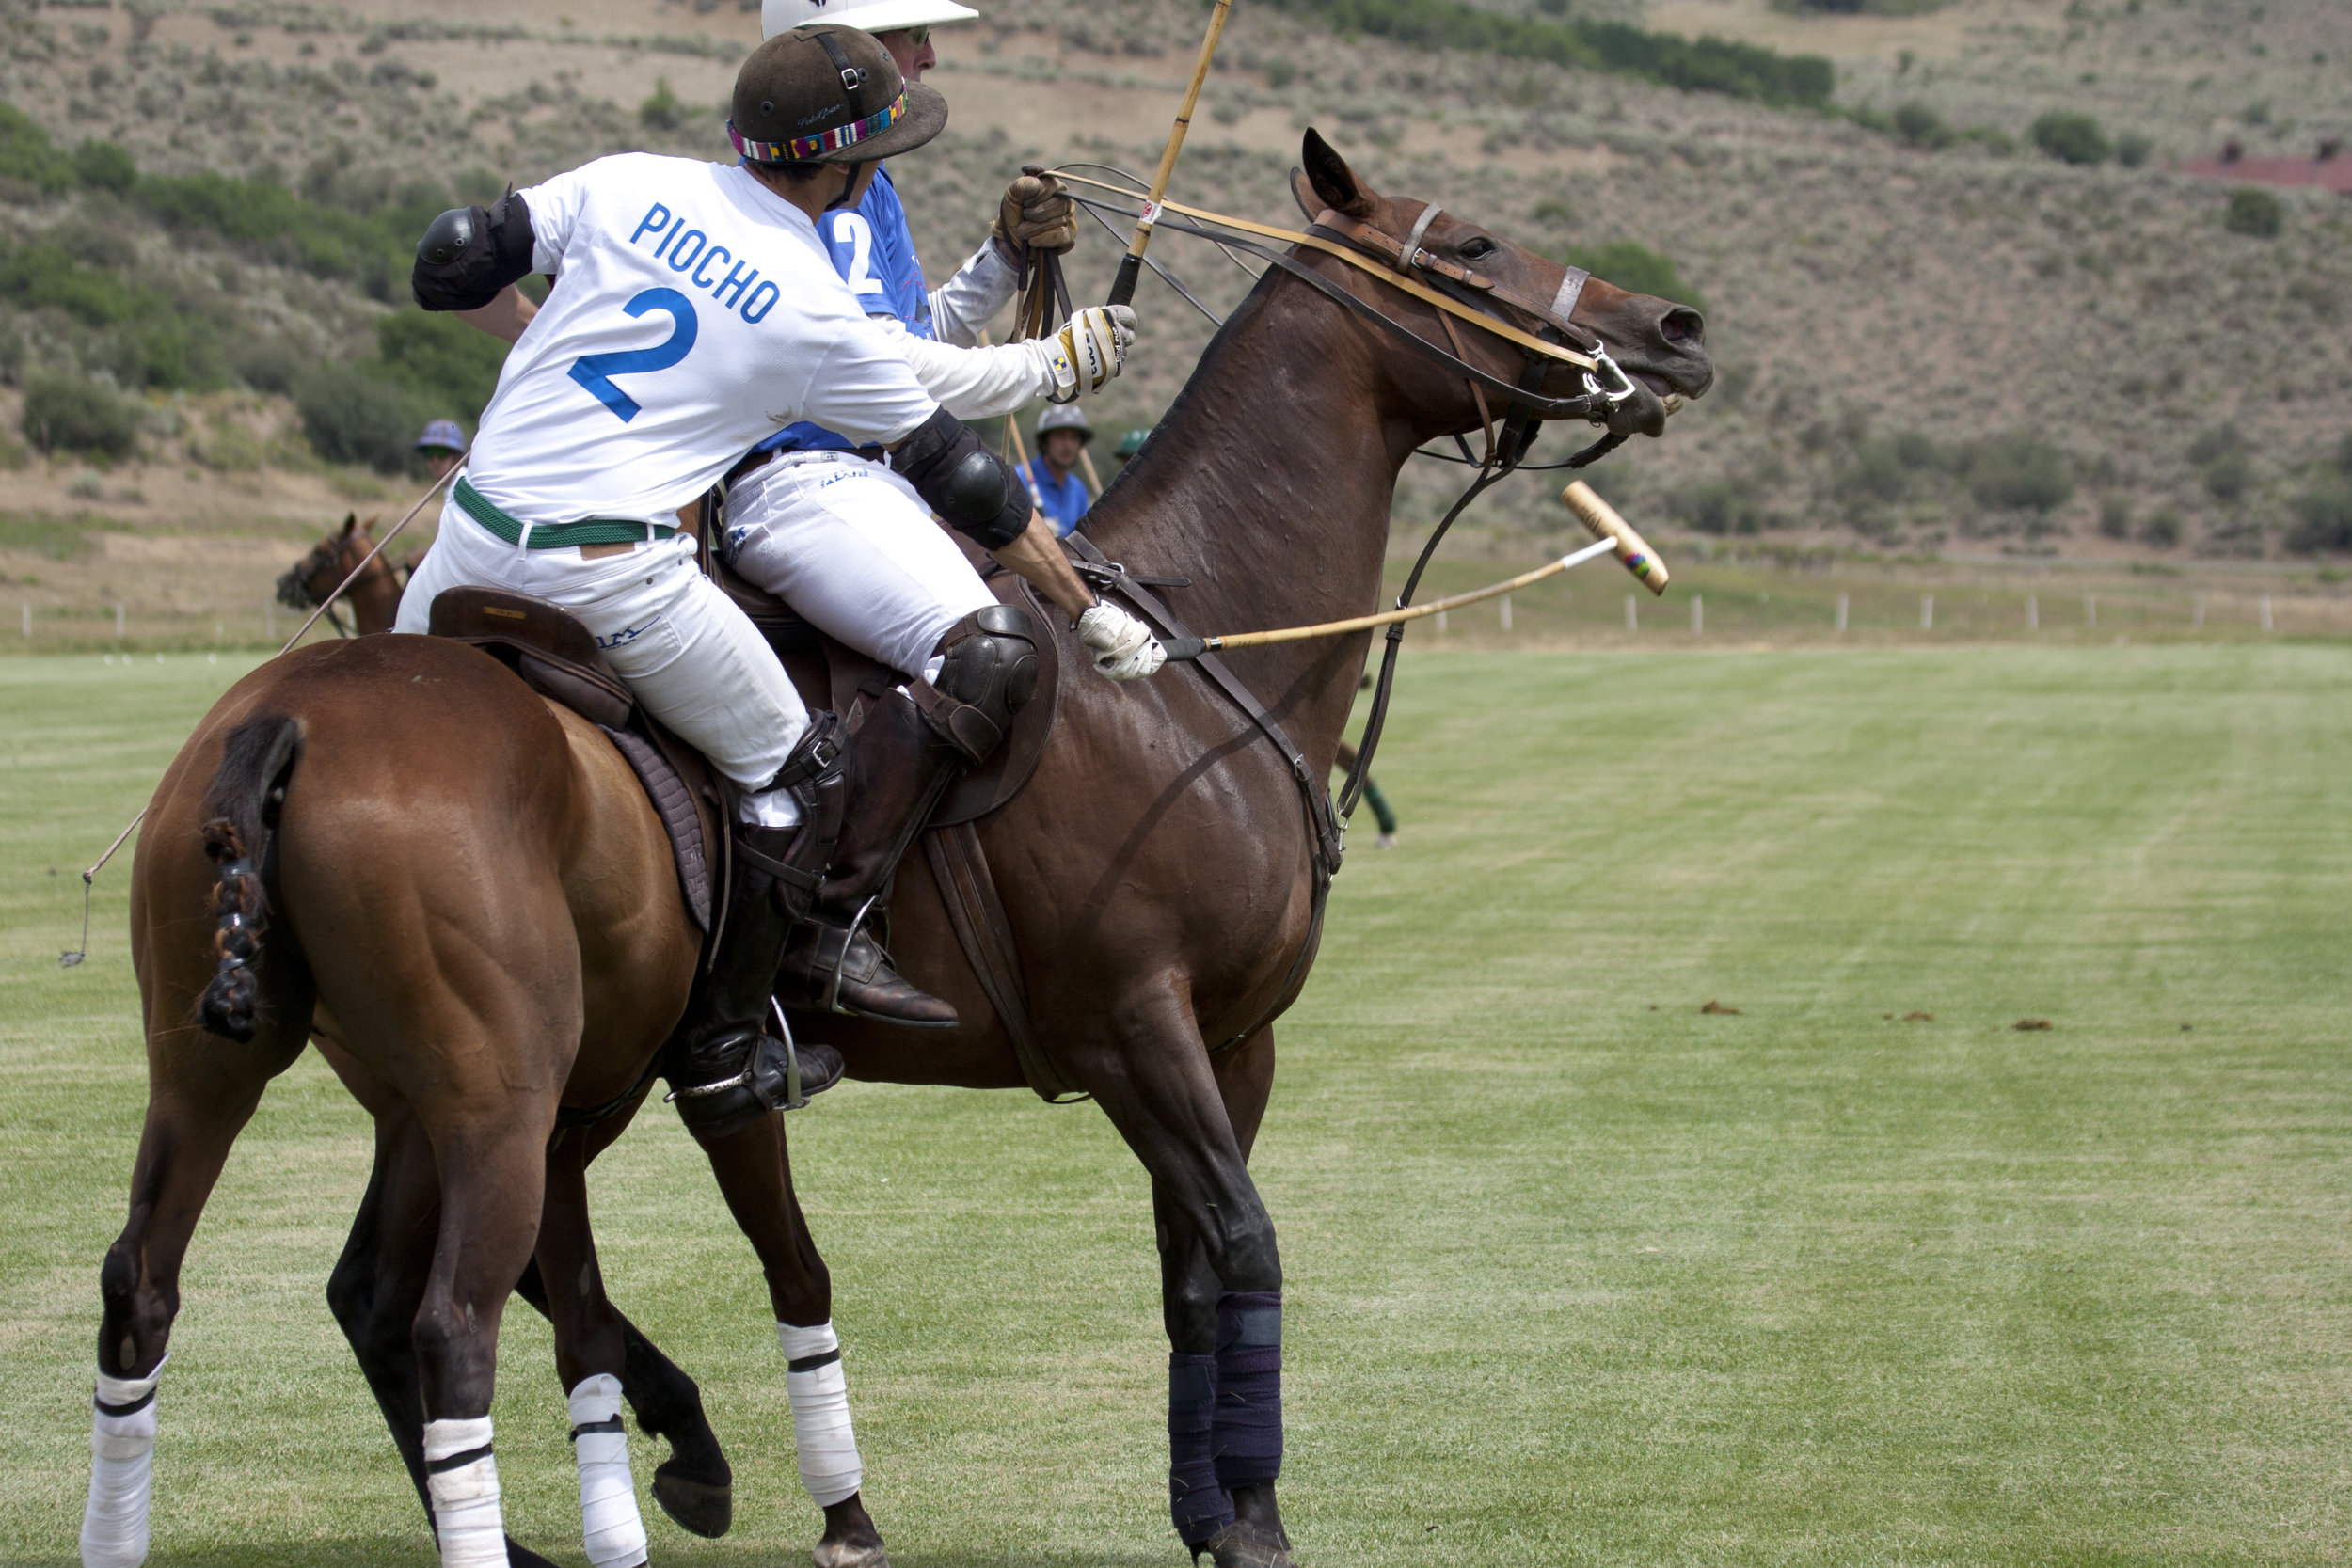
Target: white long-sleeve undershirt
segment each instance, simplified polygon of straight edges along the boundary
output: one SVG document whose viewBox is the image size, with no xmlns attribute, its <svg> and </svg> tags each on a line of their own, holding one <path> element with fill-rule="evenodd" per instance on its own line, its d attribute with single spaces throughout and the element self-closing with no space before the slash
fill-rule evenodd
<svg viewBox="0 0 2352 1568">
<path fill-rule="evenodd" d="M 871 317 L 903 354 L 924 389 L 957 419 L 970 420 L 1013 413 L 1057 390 L 1047 339 L 977 347 L 978 335 L 1017 292 L 1017 275 L 990 241 L 986 243 L 953 276 L 930 296 L 934 338 L 915 337 L 895 315 Z"/>
</svg>

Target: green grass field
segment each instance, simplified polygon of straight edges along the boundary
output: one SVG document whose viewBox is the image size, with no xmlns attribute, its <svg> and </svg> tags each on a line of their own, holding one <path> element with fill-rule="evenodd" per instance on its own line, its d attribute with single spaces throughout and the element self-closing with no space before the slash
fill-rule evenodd
<svg viewBox="0 0 2352 1568">
<path fill-rule="evenodd" d="M 2352 860 L 2352 648 L 2242 644 L 1748 653 L 1432 654 L 1408 659 L 1380 778 L 1406 816 L 1402 848 L 1350 857 L 1315 979 L 1281 1030 L 1282 1071 L 1255 1168 L 1281 1227 L 1289 1279 L 1288 1512 L 1302 1564 L 2311 1563 L 2352 1557 L 2345 913 Z M 998 1095 L 848 1085 L 792 1120 L 801 1180 L 832 1265 L 873 1508 L 901 1568 L 1182 1564 L 1164 1514 L 1163 1355 L 1144 1180 L 1096 1112 Z M 143 1089 L 119 870 L 103 879 L 90 962 L 60 972 L 79 914 L 73 871 L 111 836 L 238 662 L 0 661 L 0 1560 L 70 1562 L 84 1481 L 98 1258 L 119 1225 Z M 426 1565 L 424 1525 L 321 1295 L 367 1166 L 363 1120 L 311 1056 L 271 1091 L 199 1233 L 163 1394 L 154 1562 Z M 699 1377 L 738 1470 L 738 1528 L 723 1543 L 692 1542 L 647 1508 L 656 1563 L 804 1563 L 817 1521 L 794 1480 L 780 1361 L 755 1269 L 674 1116 L 653 1112 L 594 1173 L 608 1275 L 618 1301 Z M 563 1411 L 545 1329 L 510 1316 L 497 1419 L 510 1528 L 568 1564 L 582 1561 Z"/>
</svg>

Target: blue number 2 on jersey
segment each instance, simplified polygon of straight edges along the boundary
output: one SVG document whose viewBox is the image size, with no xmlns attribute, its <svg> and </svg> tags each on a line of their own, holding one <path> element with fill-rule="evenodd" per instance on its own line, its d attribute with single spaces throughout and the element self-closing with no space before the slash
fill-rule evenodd
<svg viewBox="0 0 2352 1568">
<path fill-rule="evenodd" d="M 691 302 L 678 291 L 657 287 L 638 293 L 622 308 L 632 319 L 657 309 L 669 313 L 675 327 L 669 339 L 652 347 L 583 356 L 570 368 L 569 374 L 626 423 L 641 412 L 641 405 L 610 379 L 612 375 L 644 373 L 668 369 L 681 362 L 693 348 L 699 325 Z"/>
</svg>

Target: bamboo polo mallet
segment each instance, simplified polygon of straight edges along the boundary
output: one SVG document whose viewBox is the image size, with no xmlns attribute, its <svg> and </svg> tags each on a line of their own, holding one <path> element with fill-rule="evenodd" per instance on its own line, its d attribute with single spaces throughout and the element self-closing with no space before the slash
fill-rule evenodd
<svg viewBox="0 0 2352 1568">
<path fill-rule="evenodd" d="M 1172 639 L 1164 643 L 1168 661 L 1194 659 L 1208 652 L 1311 640 L 1415 620 L 1513 592 L 1601 556 L 1613 554 L 1654 594 L 1663 594 L 1670 573 L 1655 551 L 1640 534 L 1581 480 L 1568 485 L 1563 499 L 1595 537 L 1596 542 L 1515 578 L 1473 591 L 1409 608 L 1319 625 L 1211 637 Z"/>
<path fill-rule="evenodd" d="M 1106 303 L 1113 305 L 1131 305 L 1139 278 L 1143 257 L 1184 141 L 1231 6 L 1231 0 L 1216 0 L 1188 87 L 1156 169 L 1128 248 L 1113 282 Z"/>
</svg>

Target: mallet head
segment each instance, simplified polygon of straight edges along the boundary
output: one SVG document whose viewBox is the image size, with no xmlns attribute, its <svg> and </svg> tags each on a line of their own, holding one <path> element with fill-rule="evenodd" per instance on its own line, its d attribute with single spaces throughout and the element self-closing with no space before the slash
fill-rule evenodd
<svg viewBox="0 0 2352 1568">
<path fill-rule="evenodd" d="M 1583 481 L 1571 482 L 1563 493 L 1563 501 L 1597 539 L 1613 540 L 1618 560 L 1654 594 L 1661 595 L 1670 582 L 1669 571 L 1655 550 L 1619 514 Z"/>
</svg>

